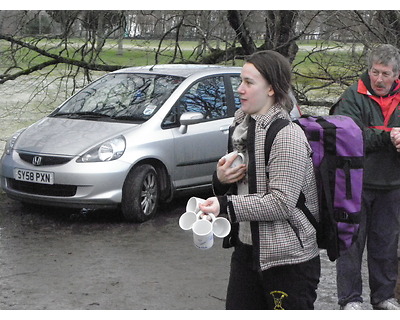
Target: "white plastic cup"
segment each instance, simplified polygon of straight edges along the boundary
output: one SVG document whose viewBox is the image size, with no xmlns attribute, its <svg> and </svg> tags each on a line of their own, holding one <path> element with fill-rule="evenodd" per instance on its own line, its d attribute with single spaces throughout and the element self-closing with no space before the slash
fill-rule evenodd
<svg viewBox="0 0 400 320">
<path fill-rule="evenodd" d="M 205 200 L 205 199 L 200 198 L 196 197 L 191 197 L 188 201 L 186 207 L 186 211 L 191 211 L 197 213 L 200 211 L 199 203 L 200 204 L 206 201 Z"/>
<path fill-rule="evenodd" d="M 238 151 L 234 151 L 222 157 L 223 158 L 225 158 L 227 160 L 236 155 L 238 156 L 236 158 L 231 165 L 231 169 L 232 168 L 236 167 L 244 163 L 244 155 L 241 153 L 236 152 Z"/>
<path fill-rule="evenodd" d="M 193 233 L 193 238 L 194 244 L 198 249 L 205 250 L 209 249 L 213 246 L 214 240 L 214 234 L 212 228 L 212 221 L 210 221 L 206 218 L 211 215 L 206 215 L 201 219 L 197 220 L 193 225 L 192 229 Z"/>
<path fill-rule="evenodd" d="M 180 228 L 186 231 L 192 229 L 193 224 L 198 220 L 198 217 L 196 213 L 191 211 L 187 211 L 181 215 L 179 219 L 179 224 Z"/>
<path fill-rule="evenodd" d="M 212 222 L 212 230 L 215 236 L 219 238 L 223 238 L 227 236 L 230 233 L 231 229 L 231 225 L 229 221 L 225 218 L 221 217 L 216 217 Z"/>
</svg>

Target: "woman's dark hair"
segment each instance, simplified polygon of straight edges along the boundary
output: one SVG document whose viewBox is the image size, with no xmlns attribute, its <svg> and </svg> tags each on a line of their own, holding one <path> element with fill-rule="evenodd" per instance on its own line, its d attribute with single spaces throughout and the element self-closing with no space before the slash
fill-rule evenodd
<svg viewBox="0 0 400 320">
<path fill-rule="evenodd" d="M 284 56 L 277 52 L 270 50 L 266 50 L 264 51 L 260 51 L 253 54 L 246 59 L 246 62 L 253 64 L 260 73 L 272 87 L 274 91 L 275 102 L 280 105 L 289 112 L 293 109 L 293 103 L 289 93 L 291 86 L 291 66 L 288 60 Z"/>
</svg>

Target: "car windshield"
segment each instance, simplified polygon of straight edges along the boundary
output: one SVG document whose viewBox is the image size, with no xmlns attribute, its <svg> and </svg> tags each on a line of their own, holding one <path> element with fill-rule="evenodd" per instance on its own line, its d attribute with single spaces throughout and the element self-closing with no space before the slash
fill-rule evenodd
<svg viewBox="0 0 400 320">
<path fill-rule="evenodd" d="M 116 74 L 110 74 L 89 85 L 63 104 L 61 107 L 51 114 L 51 116 L 58 117 L 119 120 L 136 121 L 142 122 L 148 120 L 163 104 L 177 87 L 184 79 L 180 77 L 165 75 L 140 74 L 132 74 L 118 73 Z"/>
</svg>

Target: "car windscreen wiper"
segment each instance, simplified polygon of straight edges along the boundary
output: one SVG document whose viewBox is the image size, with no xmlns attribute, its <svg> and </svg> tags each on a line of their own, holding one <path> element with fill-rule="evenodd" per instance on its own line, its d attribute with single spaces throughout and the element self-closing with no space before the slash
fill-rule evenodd
<svg viewBox="0 0 400 320">
<path fill-rule="evenodd" d="M 95 112 L 88 111 L 84 112 L 59 112 L 52 115 L 54 117 L 66 117 L 76 119 L 82 118 L 85 119 L 97 119 L 110 118 L 110 116 Z"/>
<path fill-rule="evenodd" d="M 119 120 L 136 121 L 140 121 L 143 122 L 147 120 L 146 118 L 143 118 L 143 116 L 137 115 L 120 115 L 118 116 L 113 116 L 109 117 L 112 119 Z"/>
</svg>

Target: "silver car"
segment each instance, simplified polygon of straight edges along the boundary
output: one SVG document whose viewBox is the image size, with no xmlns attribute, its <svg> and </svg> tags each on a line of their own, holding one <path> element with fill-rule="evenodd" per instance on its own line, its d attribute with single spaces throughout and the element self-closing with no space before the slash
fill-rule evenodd
<svg viewBox="0 0 400 320">
<path fill-rule="evenodd" d="M 1 186 L 9 197 L 23 202 L 54 206 L 91 209 L 120 207 L 123 217 L 130 221 L 142 222 L 150 219 L 155 215 L 159 203 L 168 201 L 181 192 L 187 191 L 193 193 L 209 188 L 212 174 L 219 158 L 226 153 L 228 129 L 235 111 L 241 105 L 236 90 L 240 82 L 240 67 L 232 67 L 196 65 L 157 65 L 122 69 L 108 74 L 95 81 L 70 98 L 49 115 L 28 127 L 14 134 L 7 142 L 1 161 Z M 294 107 L 295 118 L 299 111 Z"/>
</svg>

